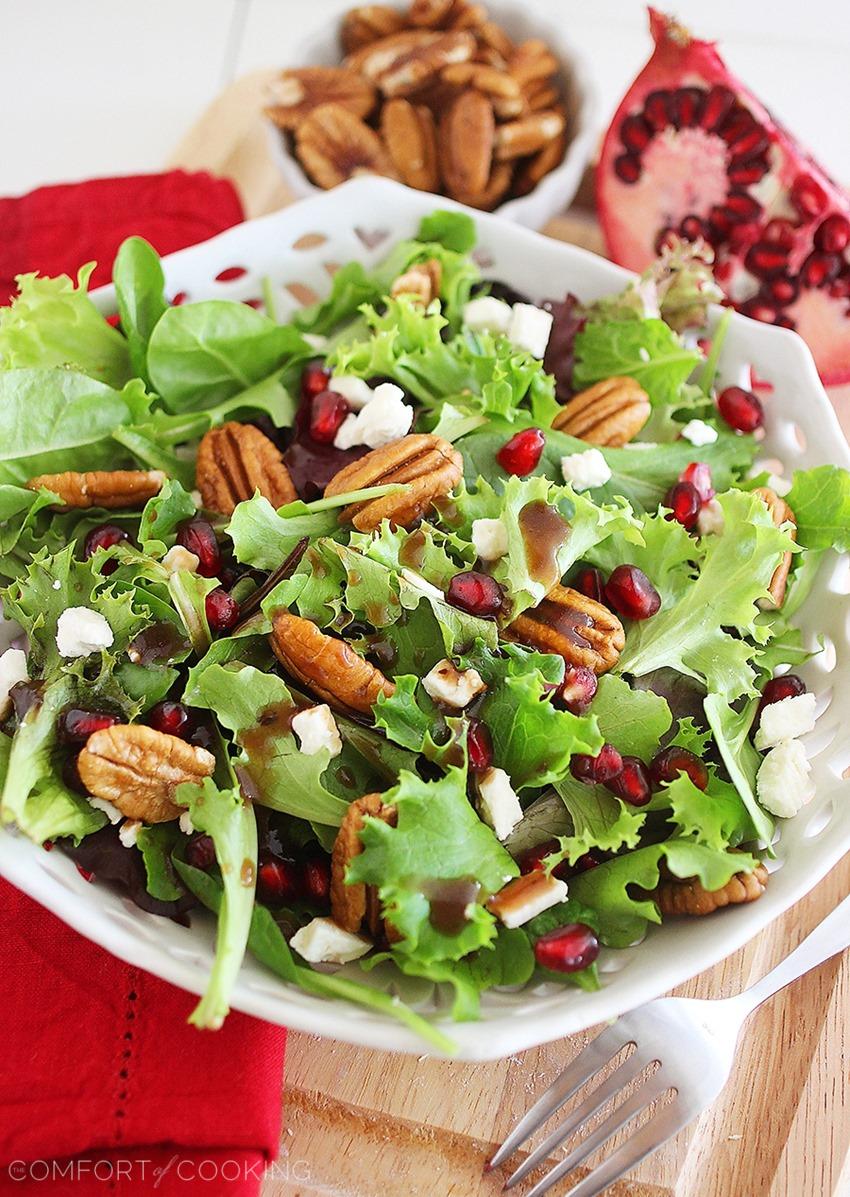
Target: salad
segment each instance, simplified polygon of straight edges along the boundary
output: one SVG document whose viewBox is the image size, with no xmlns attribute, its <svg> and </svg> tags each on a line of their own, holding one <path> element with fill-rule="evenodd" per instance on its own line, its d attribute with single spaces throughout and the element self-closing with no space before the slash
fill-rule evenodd
<svg viewBox="0 0 850 1197">
<path fill-rule="evenodd" d="M 0 569 L 4 615 L 18 630 L 0 660 L 0 817 L 40 846 L 69 854 L 86 878 L 119 886 L 143 909 L 186 922 L 205 907 L 218 917 L 214 966 L 192 1022 L 220 1026 L 246 950 L 283 979 L 314 994 L 344 998 L 401 1020 L 446 1051 L 451 1040 L 398 995 L 444 994 L 454 1019 L 475 1019 L 484 990 L 546 981 L 597 989 L 599 949 L 632 946 L 661 918 L 704 915 L 763 894 L 776 819 L 792 817 L 813 794 L 803 740 L 815 723 L 816 700 L 794 670 L 810 656 L 794 620 L 829 549 L 850 546 L 850 475 L 830 465 L 783 476 L 759 460 L 759 440 L 772 415 L 750 380 L 719 377 L 726 314 L 707 340 L 708 306 L 718 299 L 708 246 L 670 242 L 647 274 L 603 301 L 525 296 L 481 274 L 474 258 L 475 224 L 465 213 L 435 211 L 373 271 L 353 261 L 336 272 L 329 296 L 281 324 L 271 283 L 263 312 L 236 301 L 168 302 L 160 259 L 143 239 L 129 238 L 114 263 L 117 316 L 105 320 L 87 294 L 88 268 L 76 279 L 21 276 L 17 300 L 0 314 Z"/>
</svg>

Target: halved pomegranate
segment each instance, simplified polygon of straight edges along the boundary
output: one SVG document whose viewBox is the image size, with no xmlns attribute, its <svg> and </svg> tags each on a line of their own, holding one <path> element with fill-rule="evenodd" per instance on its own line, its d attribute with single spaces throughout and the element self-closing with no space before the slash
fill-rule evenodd
<svg viewBox="0 0 850 1197">
<path fill-rule="evenodd" d="M 640 272 L 655 258 L 658 246 L 671 231 L 691 241 L 702 235 L 715 248 L 717 280 L 735 306 L 756 319 L 796 329 L 809 343 L 825 384 L 850 381 L 850 196 L 833 182 L 747 88 L 729 72 L 713 43 L 696 39 L 676 21 L 650 8 L 650 29 L 655 42 L 654 53 L 622 101 L 604 141 L 597 174 L 597 204 L 610 258 Z"/>
</svg>

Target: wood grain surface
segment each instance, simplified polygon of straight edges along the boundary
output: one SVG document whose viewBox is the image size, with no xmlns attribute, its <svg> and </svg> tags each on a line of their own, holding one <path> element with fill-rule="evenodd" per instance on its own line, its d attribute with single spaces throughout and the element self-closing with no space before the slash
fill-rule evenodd
<svg viewBox="0 0 850 1197">
<path fill-rule="evenodd" d="M 262 1197 L 490 1197 L 502 1192 L 503 1174 L 483 1175 L 483 1163 L 516 1120 L 597 1030 L 488 1064 L 453 1063 L 383 1053 L 299 1033 L 289 1037 L 280 1161 L 267 1176 Z M 822 967 L 779 995 L 752 1017 L 730 1082 L 716 1105 L 609 1192 L 615 1197 L 846 1197 L 850 1194 L 850 1100 L 848 1096 L 847 1022 L 850 1005 L 850 964 L 847 956 Z M 270 72 L 257 72 L 236 82 L 211 105 L 174 153 L 169 165 L 210 170 L 234 179 L 249 216 L 262 215 L 291 200 L 268 155 L 265 132 L 259 114 Z M 813 893 L 739 952 L 675 992 L 685 996 L 720 997 L 734 994 L 779 962 L 850 890 L 850 859 L 844 859 Z M 586 185 L 569 212 L 549 224 L 546 234 L 603 252 Z M 831 394 L 846 432 L 850 429 L 850 387 Z M 541 1173 L 515 1191 L 522 1197 Z"/>
</svg>

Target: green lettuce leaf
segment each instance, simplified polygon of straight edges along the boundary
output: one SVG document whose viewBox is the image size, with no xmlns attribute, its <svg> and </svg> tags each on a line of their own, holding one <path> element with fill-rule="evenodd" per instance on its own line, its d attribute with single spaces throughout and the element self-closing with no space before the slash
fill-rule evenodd
<svg viewBox="0 0 850 1197">
<path fill-rule="evenodd" d="M 469 254 L 475 246 L 476 238 L 476 230 L 473 218 L 466 213 L 438 209 L 421 220 L 417 234 L 417 240 L 421 242 L 436 242 L 448 249 L 460 254 Z"/>
<path fill-rule="evenodd" d="M 734 785 L 723 781 L 715 775 L 711 776 L 705 793 L 696 786 L 686 774 L 680 773 L 677 778 L 660 792 L 653 801 L 652 808 L 669 807 L 671 821 L 676 829 L 675 834 L 720 850 L 757 838 L 757 832 L 746 806 Z"/>
<path fill-rule="evenodd" d="M 176 821 L 140 827 L 137 836 L 136 845 L 142 855 L 146 874 L 146 887 L 149 894 L 161 901 L 178 901 L 186 892 L 176 876 L 172 860 L 172 853 L 182 837 Z"/>
<path fill-rule="evenodd" d="M 687 348 L 679 336 L 664 320 L 656 318 L 634 318 L 623 320 L 589 320 L 576 337 L 573 381 L 577 389 L 582 389 L 602 380 L 615 376 L 629 376 L 639 382 L 654 404 L 669 404 L 675 401 L 680 389 L 702 359 L 699 351 Z"/>
<path fill-rule="evenodd" d="M 195 504 L 191 496 L 178 481 L 168 478 L 159 493 L 148 501 L 142 512 L 138 536 L 142 551 L 154 557 L 162 557 L 175 543 L 179 524 L 197 514 Z"/>
<path fill-rule="evenodd" d="M 727 703 L 722 695 L 711 692 L 704 701 L 705 711 L 720 753 L 729 775 L 750 816 L 757 835 L 769 846 L 772 840 L 775 825 L 773 819 L 759 804 L 756 798 L 756 775 L 762 759 L 751 742 L 750 735 L 758 704 L 754 700 L 737 712 Z"/>
<path fill-rule="evenodd" d="M 169 305 L 165 297 L 165 280 L 159 256 L 150 244 L 141 237 L 133 236 L 126 239 L 120 246 L 113 265 L 113 276 L 121 328 L 127 341 L 133 374 L 149 383 L 147 371 L 147 348 L 154 328 Z"/>
<path fill-rule="evenodd" d="M 327 298 L 300 310 L 293 316 L 293 323 L 300 331 L 318 335 L 328 335 L 340 324 L 355 317 L 362 305 L 377 302 L 381 297 L 382 289 L 376 280 L 369 276 L 360 262 L 349 262 L 334 273 L 331 292 Z"/>
<path fill-rule="evenodd" d="M 836 466 L 823 465 L 804 471 L 795 471 L 787 501 L 796 516 L 798 541 L 807 549 L 818 550 L 833 548 L 839 551 L 847 551 L 850 546 L 850 472 Z"/>
<path fill-rule="evenodd" d="M 650 690 L 632 690 L 625 680 L 615 675 L 607 674 L 600 678 L 596 695 L 591 706 L 591 713 L 596 718 L 601 738 L 611 744 L 623 754 L 633 755 L 649 761 L 672 725 L 672 715 L 666 699 Z"/>
<path fill-rule="evenodd" d="M 559 837 L 559 850 L 546 858 L 547 867 L 551 868 L 565 858 L 572 864 L 589 851 L 596 849 L 606 852 L 617 852 L 625 848 L 633 849 L 637 846 L 642 828 L 646 820 L 646 813 L 622 802 L 603 787 L 586 785 L 569 776 L 565 776 L 555 783 L 555 789 L 569 813 L 573 828 L 571 836 Z"/>
</svg>

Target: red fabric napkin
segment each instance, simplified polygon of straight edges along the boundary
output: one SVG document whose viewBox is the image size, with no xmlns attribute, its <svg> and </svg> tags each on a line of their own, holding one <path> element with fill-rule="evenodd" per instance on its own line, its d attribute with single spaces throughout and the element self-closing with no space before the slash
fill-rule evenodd
<svg viewBox="0 0 850 1197">
<path fill-rule="evenodd" d="M 285 1030 L 233 1013 L 218 1033 L 199 1032 L 185 1023 L 196 998 L 106 954 L 6 883 L 0 883 L 0 1194 L 126 1197 L 184 1197 L 207 1192 L 216 1197 L 251 1197 L 258 1192 L 264 1165 L 278 1153 Z M 46 274 L 72 273 L 87 260 L 98 260 L 95 282 L 108 281 L 115 252 L 125 235 L 141 233 L 163 254 L 207 238 L 244 218 L 233 185 L 207 175 L 174 171 L 164 175 L 114 179 L 42 188 L 19 199 L 0 199 L 0 298 L 13 292 L 14 275 L 35 269 Z"/>
</svg>

